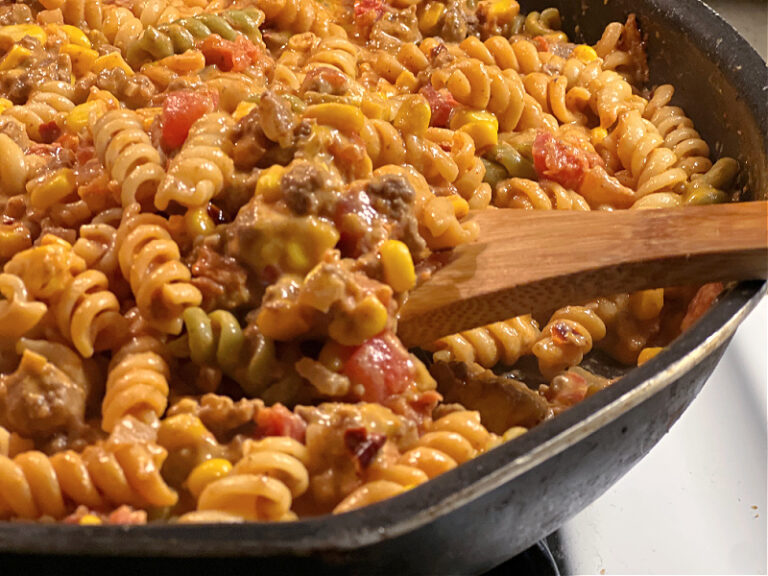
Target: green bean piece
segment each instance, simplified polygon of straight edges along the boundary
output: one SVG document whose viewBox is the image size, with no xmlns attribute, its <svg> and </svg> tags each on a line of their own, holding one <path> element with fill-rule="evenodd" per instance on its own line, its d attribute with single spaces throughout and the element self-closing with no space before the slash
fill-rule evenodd
<svg viewBox="0 0 768 576">
<path fill-rule="evenodd" d="M 553 7 L 551 7 L 543 10 L 540 15 L 540 21 L 548 30 L 548 32 L 559 31 L 562 26 L 561 16 L 559 10 Z"/>
<path fill-rule="evenodd" d="M 218 334 L 218 344 L 216 352 L 216 358 L 219 365 L 224 372 L 228 374 L 232 373 L 237 369 L 240 359 L 244 340 L 241 328 L 237 319 L 230 312 L 223 310 L 216 310 L 209 315 L 214 332 Z"/>
<path fill-rule="evenodd" d="M 249 38 L 253 40 L 254 32 L 258 33 L 259 24 L 258 20 L 254 19 L 251 15 L 244 11 L 238 10 L 232 10 L 225 13 L 225 17 L 232 27 L 246 35 Z"/>
<path fill-rule="evenodd" d="M 739 164 L 734 158 L 721 158 L 704 174 L 693 181 L 694 184 L 704 183 L 713 187 L 723 190 L 732 188 L 739 171 Z"/>
<path fill-rule="evenodd" d="M 202 14 L 194 18 L 201 22 L 213 32 L 219 35 L 223 38 L 230 41 L 234 41 L 237 36 L 237 31 L 233 28 L 220 16 L 212 14 Z"/>
<path fill-rule="evenodd" d="M 486 170 L 483 181 L 490 184 L 492 188 L 496 186 L 497 183 L 504 179 L 508 178 L 506 170 L 503 166 L 491 160 L 485 158 L 481 158 Z"/>
<path fill-rule="evenodd" d="M 211 325 L 211 321 L 208 316 L 201 308 L 195 307 L 190 307 L 185 310 L 182 315 L 187 330 L 190 355 L 191 360 L 196 364 L 201 365 L 210 365 L 215 363 L 215 346 L 213 330 Z"/>
<path fill-rule="evenodd" d="M 177 24 L 172 24 L 167 27 L 166 33 L 171 40 L 175 48 L 177 53 L 181 53 L 187 50 L 193 49 L 195 45 L 195 39 L 191 32 L 182 26 Z"/>
<path fill-rule="evenodd" d="M 521 34 L 523 31 L 525 23 L 525 16 L 519 13 L 514 19 L 510 27 L 510 36 Z"/>
<path fill-rule="evenodd" d="M 492 148 L 486 155 L 486 157 L 500 164 L 506 169 L 509 178 L 515 177 L 524 178 L 534 180 L 538 180 L 538 175 L 531 161 L 526 158 L 517 150 L 513 146 L 502 143 Z"/>
</svg>

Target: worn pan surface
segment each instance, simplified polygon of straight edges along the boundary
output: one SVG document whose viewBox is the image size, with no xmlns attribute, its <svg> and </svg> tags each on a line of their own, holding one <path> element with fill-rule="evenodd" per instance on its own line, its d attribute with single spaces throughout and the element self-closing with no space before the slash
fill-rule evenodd
<svg viewBox="0 0 768 576">
<path fill-rule="evenodd" d="M 548 534 L 604 492 L 654 446 L 687 407 L 712 372 L 736 328 L 765 292 L 765 284 L 755 282 L 738 285 L 697 324 L 658 357 L 574 408 L 517 439 L 395 499 L 348 514 L 277 525 L 89 527 L 0 523 L 0 553 L 11 553 L 0 562 L 25 554 L 84 556 L 156 557 L 151 567 L 165 566 L 171 557 L 220 557 L 215 561 L 199 558 L 193 566 L 226 567 L 221 557 L 249 557 L 248 568 L 263 573 L 299 574 L 330 570 L 346 573 L 425 574 L 481 573 L 517 553 Z M 757 196 L 765 199 L 768 188 L 768 72 L 762 60 L 734 30 L 698 0 L 522 0 L 523 10 L 539 10 L 552 4 L 560 7 L 568 33 L 594 43 L 605 25 L 635 12 L 648 35 L 652 83 L 671 82 L 677 87 L 676 103 L 683 106 L 717 153 L 738 157 L 745 168 L 744 185 Z"/>
</svg>

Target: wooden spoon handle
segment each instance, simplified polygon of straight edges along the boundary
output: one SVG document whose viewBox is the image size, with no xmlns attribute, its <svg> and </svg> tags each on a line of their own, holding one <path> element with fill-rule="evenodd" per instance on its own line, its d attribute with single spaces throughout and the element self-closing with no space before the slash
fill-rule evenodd
<svg viewBox="0 0 768 576">
<path fill-rule="evenodd" d="M 541 312 L 603 295 L 653 288 L 731 280 L 768 278 L 768 204 L 762 201 L 657 210 L 603 212 L 534 212 L 515 210 L 488 210 L 475 213 L 471 216 L 481 227 L 478 241 L 455 249 L 450 262 L 412 292 L 400 315 L 398 334 L 407 346 L 425 345 L 442 336 L 522 314 Z"/>
</svg>

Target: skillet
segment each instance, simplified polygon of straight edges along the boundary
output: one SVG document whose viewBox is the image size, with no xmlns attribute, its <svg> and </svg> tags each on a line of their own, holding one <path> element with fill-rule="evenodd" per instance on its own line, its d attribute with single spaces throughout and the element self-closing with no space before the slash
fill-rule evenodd
<svg viewBox="0 0 768 576">
<path fill-rule="evenodd" d="M 197 567 L 222 565 L 211 557 L 248 557 L 248 567 L 261 573 L 306 574 L 319 572 L 405 574 L 480 573 L 513 556 L 549 534 L 607 490 L 659 441 L 697 394 L 716 365 L 736 328 L 765 293 L 766 284 L 754 281 L 733 287 L 695 326 L 654 359 L 628 373 L 615 384 L 519 438 L 394 499 L 341 516 L 328 516 L 287 524 L 103 526 L 0 524 L 0 554 L 58 555 L 63 560 L 87 556 L 120 556 L 150 560 L 154 569 L 167 566 L 173 557 L 200 557 Z M 768 183 L 768 68 L 747 42 L 700 0 L 521 0 L 523 12 L 557 5 L 569 36 L 594 43 L 610 21 L 623 21 L 630 12 L 636 13 L 647 37 L 652 86 L 666 81 L 676 87 L 675 105 L 682 105 L 717 155 L 729 155 L 741 160 L 744 198 L 766 198 Z"/>
</svg>

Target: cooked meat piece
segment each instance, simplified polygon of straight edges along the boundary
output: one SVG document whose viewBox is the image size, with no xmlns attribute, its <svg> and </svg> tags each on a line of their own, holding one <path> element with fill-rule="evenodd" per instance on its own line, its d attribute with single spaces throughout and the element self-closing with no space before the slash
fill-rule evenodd
<svg viewBox="0 0 768 576">
<path fill-rule="evenodd" d="M 439 34 L 443 39 L 449 42 L 460 42 L 473 33 L 478 28 L 479 24 L 477 17 L 474 11 L 468 8 L 466 0 L 449 0 L 446 4 L 446 9 L 444 14 L 443 21 Z"/>
<path fill-rule="evenodd" d="M 18 105 L 26 103 L 33 89 L 50 80 L 71 82 L 71 63 L 67 55 L 59 55 L 55 52 L 50 53 L 42 47 L 38 40 L 27 36 L 21 40 L 19 44 L 30 51 L 31 55 L 26 58 L 24 66 L 0 72 L 0 96 L 4 97 Z"/>
<path fill-rule="evenodd" d="M 236 402 L 229 397 L 210 393 L 203 395 L 199 402 L 192 399 L 183 399 L 174 404 L 168 411 L 168 416 L 172 416 L 177 414 L 190 413 L 197 415 L 208 429 L 220 439 L 229 437 L 239 429 L 250 423 L 254 423 L 259 410 L 265 406 L 261 399 L 242 399 Z"/>
<path fill-rule="evenodd" d="M 14 141 L 18 146 L 24 150 L 28 149 L 31 143 L 26 131 L 25 126 L 20 122 L 14 118 L 9 116 L 0 116 L 0 133 L 4 134 Z"/>
<path fill-rule="evenodd" d="M 293 140 L 293 132 L 296 125 L 296 120 L 290 105 L 287 101 L 270 90 L 267 90 L 262 96 L 259 102 L 258 108 L 261 116 L 261 126 L 264 133 L 271 141 L 276 142 L 282 147 L 285 148 L 291 145 Z"/>
<path fill-rule="evenodd" d="M 30 7 L 25 4 L 19 3 L 12 3 L 14 4 L 0 6 L 0 26 L 4 26 L 11 25 L 29 23 L 33 23 L 33 16 Z"/>
<path fill-rule="evenodd" d="M 135 109 L 148 106 L 157 92 L 156 87 L 148 77 L 142 74 L 135 74 L 128 76 L 125 71 L 119 68 L 108 68 L 96 74 L 88 74 L 77 81 L 75 88 L 75 101 L 84 101 L 87 97 L 92 86 L 111 92 L 124 103 L 128 108 Z"/>
<path fill-rule="evenodd" d="M 478 410 L 481 414 L 483 423 L 489 431 L 500 434 L 514 426 L 532 427 L 544 419 L 547 413 L 547 401 L 521 382 L 513 379 L 500 376 L 479 367 L 471 367 L 464 363 L 438 363 L 432 366 L 430 371 L 438 383 L 438 390 L 444 397 L 445 402 L 456 402 L 472 410 Z"/>
<path fill-rule="evenodd" d="M 202 307 L 208 311 L 219 309 L 234 309 L 248 302 L 252 296 L 247 285 L 248 273 L 234 258 L 221 254 L 210 246 L 204 244 L 195 247 L 192 254 L 190 269 L 192 273 L 191 283 L 199 289 L 203 296 Z"/>
<path fill-rule="evenodd" d="M 11 374 L 0 377 L 0 423 L 23 436 L 34 438 L 40 438 L 62 431 L 83 426 L 87 391 L 76 384 L 68 375 L 38 354 L 27 350 L 23 355 L 18 369 Z"/>
<path fill-rule="evenodd" d="M 393 238 L 401 239 L 409 248 L 412 254 L 417 260 L 426 256 L 426 243 L 418 231 L 418 223 L 413 211 L 413 205 L 415 193 L 412 187 L 403 176 L 395 174 L 375 175 L 368 184 L 366 191 L 371 201 L 371 206 L 378 212 L 395 223 L 395 228 L 390 235 Z"/>
<path fill-rule="evenodd" d="M 323 214 L 328 215 L 333 214 L 338 196 L 333 188 L 333 182 L 329 173 L 318 164 L 302 162 L 296 164 L 284 173 L 281 179 L 281 187 L 286 204 L 293 213 L 299 216 Z"/>
</svg>

